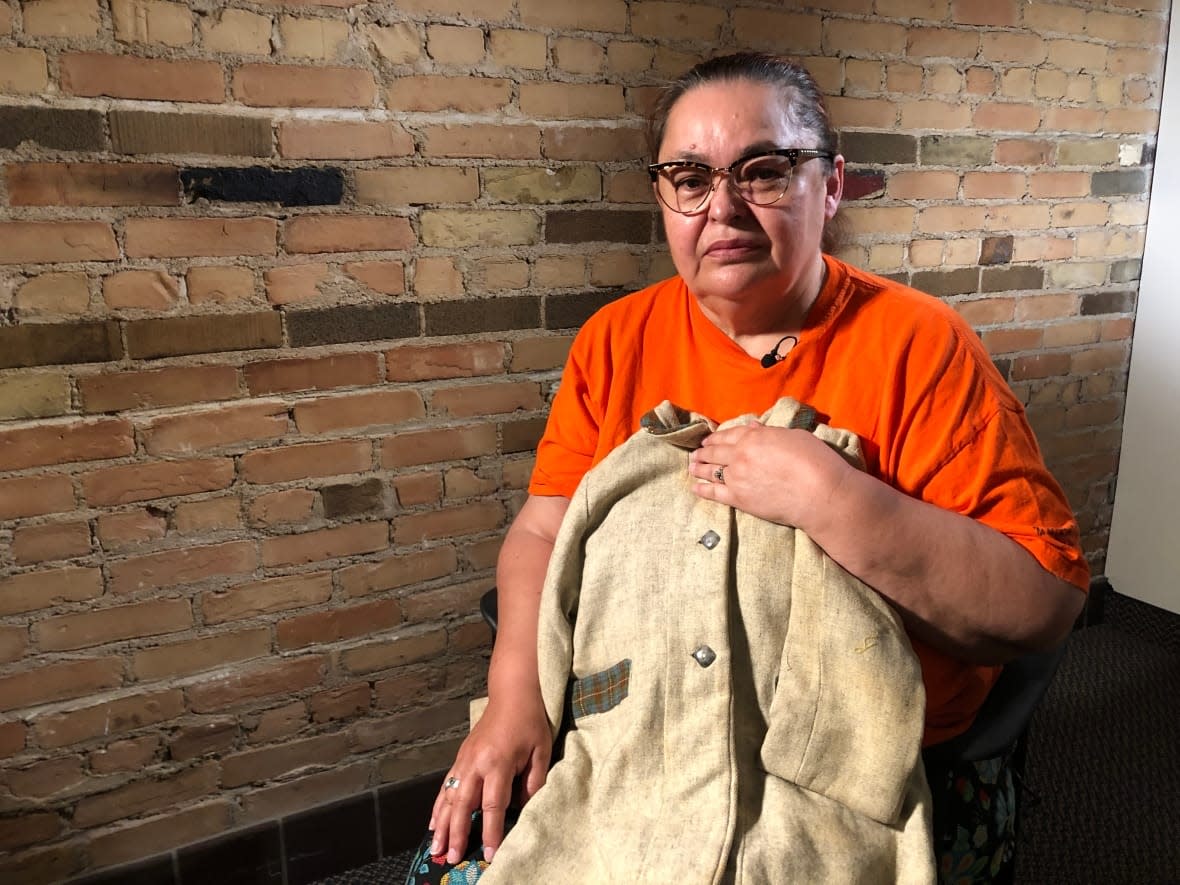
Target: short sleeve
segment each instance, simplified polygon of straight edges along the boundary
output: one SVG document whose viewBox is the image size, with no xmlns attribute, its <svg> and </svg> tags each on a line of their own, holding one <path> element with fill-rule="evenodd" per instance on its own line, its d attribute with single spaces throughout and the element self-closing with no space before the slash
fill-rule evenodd
<svg viewBox="0 0 1180 885">
<path fill-rule="evenodd" d="M 532 495 L 571 497 L 582 477 L 591 467 L 597 450 L 601 423 L 601 407 L 595 396 L 595 389 L 601 386 L 605 379 L 592 377 L 590 360 L 592 329 L 585 327 L 575 338 L 553 401 L 542 438 L 538 445 L 536 462 L 528 490 Z"/>
</svg>

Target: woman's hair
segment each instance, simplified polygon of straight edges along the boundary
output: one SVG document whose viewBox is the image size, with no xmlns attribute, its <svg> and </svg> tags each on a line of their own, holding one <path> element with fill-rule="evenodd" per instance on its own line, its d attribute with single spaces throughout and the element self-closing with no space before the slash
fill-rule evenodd
<svg viewBox="0 0 1180 885">
<path fill-rule="evenodd" d="M 779 89 L 786 104 L 791 122 L 816 138 L 815 148 L 836 153 L 838 146 L 838 136 L 833 128 L 821 90 L 812 75 L 801 65 L 783 57 L 764 53 L 742 52 L 709 59 L 696 65 L 664 88 L 648 116 L 647 139 L 653 162 L 657 160 L 664 136 L 668 117 L 677 101 L 690 90 L 709 83 L 744 80 L 756 83 L 764 83 Z M 838 214 L 825 225 L 822 248 L 830 253 L 843 245 L 845 234 L 843 220 Z M 821 160 L 827 167 L 831 168 L 831 161 Z M 792 147 L 810 147 L 814 145 L 792 145 Z"/>
</svg>

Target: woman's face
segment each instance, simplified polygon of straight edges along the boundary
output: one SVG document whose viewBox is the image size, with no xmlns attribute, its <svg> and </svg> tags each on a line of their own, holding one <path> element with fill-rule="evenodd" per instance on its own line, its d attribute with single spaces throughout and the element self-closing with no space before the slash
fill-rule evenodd
<svg viewBox="0 0 1180 885">
<path fill-rule="evenodd" d="M 820 245 L 824 224 L 837 210 L 842 189 L 843 161 L 838 157 L 830 174 L 823 159 L 800 161 L 794 170 L 787 193 L 770 206 L 752 206 L 735 193 L 727 179 L 719 178 L 707 209 L 694 215 L 681 215 L 660 204 L 673 263 L 693 294 L 709 302 L 782 297 L 809 298 L 817 294 L 822 277 Z M 679 159 L 693 160 L 718 169 L 762 150 L 782 148 L 818 148 L 818 136 L 793 125 L 780 91 L 767 84 L 742 80 L 704 84 L 688 91 L 671 107 L 657 162 Z"/>
</svg>

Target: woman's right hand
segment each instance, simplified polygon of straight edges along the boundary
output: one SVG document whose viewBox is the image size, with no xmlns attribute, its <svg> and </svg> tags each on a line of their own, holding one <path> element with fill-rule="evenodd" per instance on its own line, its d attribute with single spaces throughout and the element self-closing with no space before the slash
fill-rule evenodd
<svg viewBox="0 0 1180 885">
<path fill-rule="evenodd" d="M 505 814 L 511 800 L 514 778 L 521 776 L 519 803 L 526 803 L 545 782 L 551 756 L 553 738 L 539 689 L 519 691 L 520 697 L 499 698 L 499 703 L 489 702 L 483 714 L 461 746 L 447 778 L 457 780 L 457 787 L 442 787 L 434 805 L 430 825 L 433 835 L 431 855 L 445 854 L 448 864 L 457 863 L 464 855 L 475 809 L 482 810 L 484 857 L 489 862 L 503 839 Z"/>
</svg>

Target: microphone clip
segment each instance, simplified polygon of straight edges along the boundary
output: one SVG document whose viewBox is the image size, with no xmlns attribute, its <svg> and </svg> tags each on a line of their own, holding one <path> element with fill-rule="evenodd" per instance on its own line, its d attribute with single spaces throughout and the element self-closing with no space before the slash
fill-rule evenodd
<svg viewBox="0 0 1180 885">
<path fill-rule="evenodd" d="M 779 348 L 789 339 L 792 343 L 792 347 L 798 343 L 797 337 L 793 335 L 786 335 L 779 340 L 770 351 L 761 357 L 760 363 L 763 368 L 768 369 L 785 359 L 785 355 L 780 355 Z"/>
</svg>

